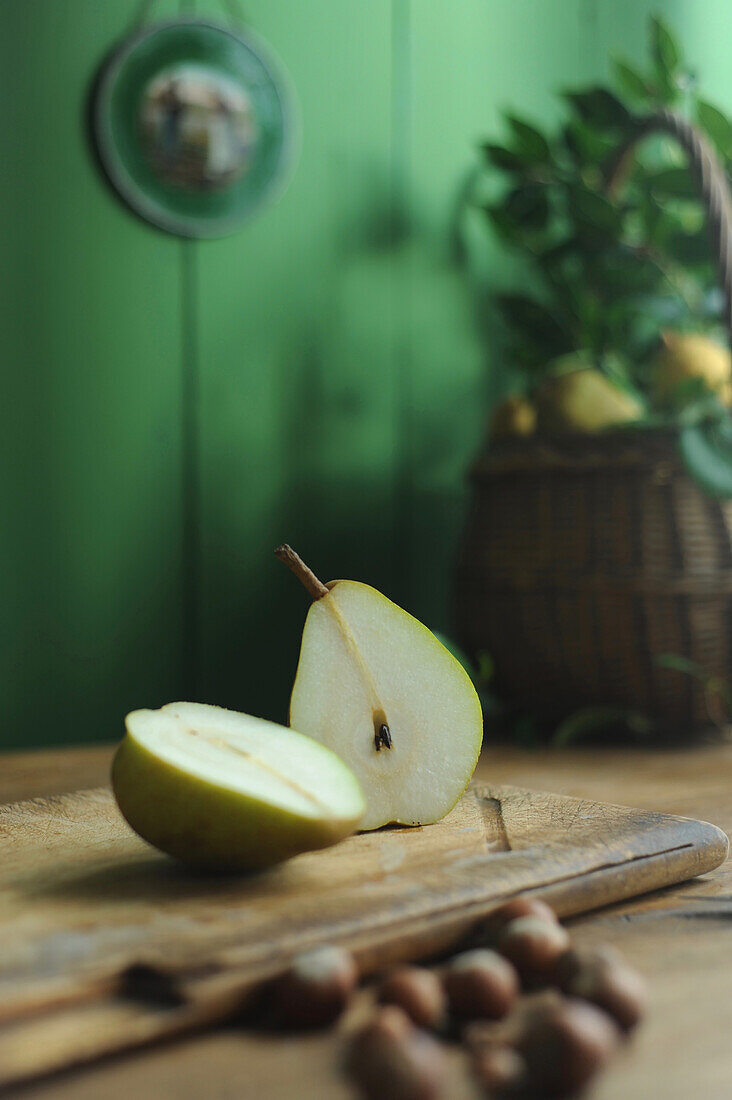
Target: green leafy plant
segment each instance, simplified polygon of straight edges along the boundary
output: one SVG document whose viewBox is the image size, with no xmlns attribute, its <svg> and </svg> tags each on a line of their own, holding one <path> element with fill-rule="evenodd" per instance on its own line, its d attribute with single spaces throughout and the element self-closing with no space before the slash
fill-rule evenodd
<svg viewBox="0 0 732 1100">
<path fill-rule="evenodd" d="M 505 328 L 507 360 L 522 374 L 525 391 L 535 390 L 561 357 L 569 356 L 604 373 L 613 385 L 641 398 L 646 411 L 640 426 L 673 426 L 682 429 L 681 453 L 689 469 L 707 492 L 732 497 L 732 430 L 724 402 L 711 396 L 709 386 L 681 384 L 671 401 L 660 402 L 653 388 L 652 364 L 662 330 L 720 335 L 721 292 L 718 288 L 703 208 L 683 150 L 668 136 L 649 137 L 640 143 L 623 174 L 622 186 L 608 192 L 606 174 L 620 144 L 636 131 L 637 120 L 668 106 L 692 119 L 706 134 L 728 172 L 732 169 L 732 123 L 721 109 L 704 99 L 671 31 L 658 17 L 651 20 L 648 64 L 642 70 L 619 58 L 613 62 L 611 83 L 562 92 L 567 118 L 549 130 L 511 113 L 504 116 L 508 133 L 504 143 L 490 142 L 483 147 L 487 169 L 479 203 L 498 238 L 526 260 L 522 290 L 498 295 L 496 300 Z"/>
<path fill-rule="evenodd" d="M 583 349 L 599 364 L 612 352 L 639 382 L 660 326 L 671 323 L 708 331 L 718 325 L 720 304 L 700 200 L 681 151 L 670 138 L 652 139 L 640 147 L 621 193 L 611 198 L 605 192 L 604 170 L 621 140 L 631 132 L 635 118 L 667 105 L 683 109 L 705 129 L 727 166 L 732 167 L 732 125 L 721 110 L 697 96 L 695 83 L 668 28 L 657 18 L 651 21 L 651 71 L 642 73 L 623 60 L 613 63 L 614 84 L 563 92 L 569 118 L 556 131 L 546 132 L 515 115 L 507 114 L 508 142 L 484 146 L 487 162 L 505 176 L 505 186 L 499 197 L 483 205 L 490 222 L 506 244 L 521 251 L 530 261 L 535 286 L 531 293 L 503 294 L 499 299 L 514 359 L 529 371 L 542 371 L 553 357 Z"/>
<path fill-rule="evenodd" d="M 492 691 L 492 683 L 494 670 L 493 659 L 487 652 L 482 651 L 477 654 L 474 663 L 454 640 L 441 632 L 435 631 L 435 636 L 461 664 L 472 680 L 482 705 L 484 717 L 493 719 L 502 709 L 501 704 Z"/>
<path fill-rule="evenodd" d="M 573 712 L 553 728 L 542 723 L 528 711 L 515 712 L 503 705 L 493 690 L 494 663 L 492 657 L 485 651 L 478 653 L 474 663 L 452 638 L 435 631 L 437 638 L 463 666 L 471 678 L 481 701 L 486 725 L 486 736 L 508 737 L 513 743 L 524 749 L 533 749 L 549 744 L 560 748 L 601 737 L 618 734 L 625 740 L 643 741 L 656 731 L 655 723 L 646 715 L 626 708 L 602 706 L 583 707 Z M 683 658 L 663 657 L 658 663 L 678 661 L 683 662 Z M 668 667 L 679 668 L 678 664 L 669 663 Z"/>
<path fill-rule="evenodd" d="M 623 708 L 597 706 L 581 708 L 567 717 L 556 727 L 551 742 L 557 747 L 564 747 L 598 734 L 605 738 L 610 732 L 619 731 L 627 739 L 641 740 L 655 733 L 655 726 L 652 720 L 644 714 Z"/>
<path fill-rule="evenodd" d="M 655 659 L 658 666 L 687 675 L 698 681 L 703 690 L 706 709 L 711 721 L 721 730 L 729 725 L 732 714 L 732 687 L 728 681 L 718 676 L 713 675 L 699 663 L 678 654 L 662 654 Z"/>
</svg>

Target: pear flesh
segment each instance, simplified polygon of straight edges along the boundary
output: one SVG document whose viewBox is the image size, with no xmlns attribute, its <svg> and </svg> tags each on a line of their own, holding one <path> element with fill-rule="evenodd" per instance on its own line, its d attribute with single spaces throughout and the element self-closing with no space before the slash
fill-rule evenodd
<svg viewBox="0 0 732 1100">
<path fill-rule="evenodd" d="M 159 710 L 140 710 L 127 715 L 125 736 L 114 759 L 111 782 L 121 812 L 132 828 L 147 842 L 176 858 L 195 865 L 232 870 L 260 869 L 304 851 L 330 846 L 354 831 L 364 811 L 364 802 L 356 778 L 332 752 L 310 739 L 274 723 L 217 707 L 191 703 L 172 703 Z"/>
<path fill-rule="evenodd" d="M 298 668 L 290 705 L 290 725 L 335 751 L 356 774 L 368 805 L 359 827 L 367 831 L 389 823 L 416 825 L 432 823 L 447 815 L 465 789 L 475 768 L 482 743 L 482 710 L 475 689 L 462 666 L 426 627 L 375 589 L 360 582 L 341 580 L 326 587 L 310 608 L 305 625 Z"/>
</svg>

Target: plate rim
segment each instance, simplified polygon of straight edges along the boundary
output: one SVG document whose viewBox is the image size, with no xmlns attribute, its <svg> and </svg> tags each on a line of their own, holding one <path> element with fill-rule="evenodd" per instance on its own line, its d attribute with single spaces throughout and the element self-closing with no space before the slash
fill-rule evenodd
<svg viewBox="0 0 732 1100">
<path fill-rule="evenodd" d="M 105 62 L 96 88 L 93 115 L 93 130 L 100 162 L 104 172 L 113 188 L 131 211 L 156 228 L 176 236 L 191 239 L 215 239 L 231 236 L 267 204 L 275 203 L 282 195 L 291 181 L 301 148 L 301 121 L 292 81 L 285 67 L 265 41 L 250 28 L 236 29 L 214 19 L 190 16 L 163 20 L 148 24 L 123 39 Z M 125 61 L 141 43 L 167 29 L 180 26 L 199 27 L 222 33 L 258 55 L 271 80 L 280 102 L 283 120 L 283 137 L 276 170 L 258 196 L 246 210 L 213 223 L 171 212 L 143 192 L 128 171 L 113 141 L 110 120 L 111 97 L 115 81 Z"/>
</svg>

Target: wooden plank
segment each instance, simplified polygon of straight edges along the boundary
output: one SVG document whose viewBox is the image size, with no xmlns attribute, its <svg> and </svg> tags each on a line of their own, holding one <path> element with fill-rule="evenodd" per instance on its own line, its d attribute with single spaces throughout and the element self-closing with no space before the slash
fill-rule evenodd
<svg viewBox="0 0 732 1100">
<path fill-rule="evenodd" d="M 0 808 L 0 917 L 4 931 L 0 952 L 0 1084 L 209 1024 L 230 1014 L 258 982 L 279 972 L 295 952 L 322 942 L 340 942 L 355 951 L 365 974 L 392 961 L 436 954 L 470 941 L 471 926 L 502 898 L 531 890 L 550 900 L 560 914 L 576 913 L 702 873 L 724 860 L 728 841 L 718 829 L 700 822 L 509 787 L 475 787 L 442 823 L 423 829 L 392 829 L 356 836 L 327 851 L 305 855 L 267 873 L 244 878 L 204 878 L 177 867 L 134 836 L 122 820 L 108 790 L 94 790 Z M 132 981 L 130 968 L 145 966 L 145 982 Z"/>
</svg>

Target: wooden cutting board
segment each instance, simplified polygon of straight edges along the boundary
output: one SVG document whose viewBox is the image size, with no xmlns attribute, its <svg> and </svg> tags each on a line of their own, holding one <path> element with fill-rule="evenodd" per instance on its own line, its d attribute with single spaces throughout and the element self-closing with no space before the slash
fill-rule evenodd
<svg viewBox="0 0 732 1100">
<path fill-rule="evenodd" d="M 511 787 L 471 787 L 452 814 L 436 825 L 417 829 L 391 828 L 352 837 L 332 849 L 300 856 L 272 870 L 247 877 L 214 877 L 191 872 L 155 852 L 129 831 L 106 788 L 0 806 L 0 1087 L 104 1054 L 146 1043 L 223 1019 L 242 1006 L 255 984 L 281 970 L 294 952 L 325 941 L 351 946 L 366 973 L 398 960 L 427 956 L 468 944 L 476 921 L 505 897 L 529 891 L 548 900 L 561 915 L 575 914 L 709 871 L 725 860 L 727 836 L 707 823 Z"/>
</svg>

